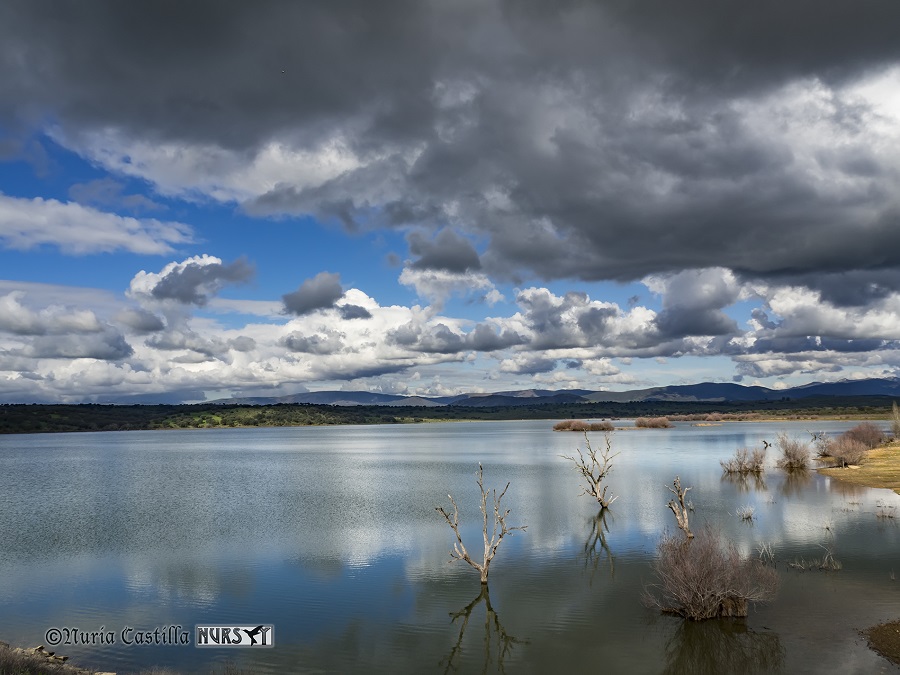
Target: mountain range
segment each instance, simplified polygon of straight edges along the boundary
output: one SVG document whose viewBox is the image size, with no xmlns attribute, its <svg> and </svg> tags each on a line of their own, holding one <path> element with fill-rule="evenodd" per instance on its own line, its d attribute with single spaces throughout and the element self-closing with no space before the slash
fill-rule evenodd
<svg viewBox="0 0 900 675">
<path fill-rule="evenodd" d="M 877 396 L 900 396 L 900 379 L 860 379 L 824 383 L 816 382 L 791 388 L 775 390 L 759 386 L 709 382 L 690 385 L 675 385 L 619 392 L 584 390 L 552 390 L 532 389 L 491 393 L 478 393 L 439 397 L 405 396 L 359 391 L 329 391 L 307 392 L 277 397 L 254 397 L 223 399 L 214 402 L 223 404 L 268 405 L 283 403 L 296 403 L 353 406 L 361 405 L 434 407 L 439 406 L 486 407 L 535 406 L 533 405 L 611 402 L 619 403 L 664 401 L 671 402 L 741 402 L 764 401 L 818 397 Z"/>
</svg>

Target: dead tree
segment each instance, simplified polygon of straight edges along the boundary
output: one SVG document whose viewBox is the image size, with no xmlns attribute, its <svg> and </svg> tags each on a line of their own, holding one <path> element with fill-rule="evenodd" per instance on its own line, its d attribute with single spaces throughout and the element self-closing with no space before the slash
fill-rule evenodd
<svg viewBox="0 0 900 675">
<path fill-rule="evenodd" d="M 670 500 L 667 505 L 672 511 L 675 516 L 678 527 L 683 531 L 688 539 L 695 537 L 689 528 L 688 515 L 688 508 L 685 504 L 685 495 L 692 487 L 682 488 L 680 484 L 680 477 L 676 476 L 672 486 L 668 487 L 669 491 L 676 495 L 678 502 L 673 499 Z"/>
<path fill-rule="evenodd" d="M 459 510 L 452 496 L 448 494 L 453 510 L 452 514 L 447 512 L 443 507 L 436 507 L 437 511 L 444 517 L 456 536 L 456 541 L 450 553 L 451 559 L 464 561 L 479 572 L 482 586 L 487 584 L 490 565 L 504 536 L 518 530 L 525 530 L 527 526 L 519 526 L 511 527 L 506 524 L 506 517 L 511 513 L 509 509 L 501 510 L 501 501 L 511 483 L 508 483 L 501 493 L 497 495 L 496 489 L 491 490 L 493 497 L 493 521 L 489 532 L 488 513 L 487 502 L 489 491 L 484 488 L 483 481 L 483 469 L 480 462 L 476 480 L 481 493 L 480 509 L 483 515 L 483 534 L 484 548 L 483 559 L 481 563 L 477 562 L 471 558 L 462 540 L 459 528 Z"/>
<path fill-rule="evenodd" d="M 572 461 L 587 483 L 587 487 L 582 487 L 582 493 L 594 497 L 601 506 L 601 510 L 608 508 L 617 496 L 607 497 L 608 485 L 602 485 L 612 468 L 612 461 L 619 453 L 611 454 L 611 440 L 609 434 L 605 434 L 605 450 L 601 450 L 598 458 L 598 452 L 592 448 L 586 431 L 585 438 L 587 450 L 587 457 L 585 457 L 580 448 L 577 449 L 578 457 L 560 455 L 566 459 Z"/>
</svg>

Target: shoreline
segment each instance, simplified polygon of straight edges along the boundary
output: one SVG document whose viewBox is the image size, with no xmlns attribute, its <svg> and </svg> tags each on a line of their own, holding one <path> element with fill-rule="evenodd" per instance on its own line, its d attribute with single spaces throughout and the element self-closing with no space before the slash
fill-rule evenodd
<svg viewBox="0 0 900 675">
<path fill-rule="evenodd" d="M 816 470 L 826 476 L 845 482 L 866 487 L 880 489 L 890 489 L 900 496 L 900 441 L 892 441 L 886 445 L 870 450 L 864 462 L 858 466 L 845 468 L 831 467 L 821 467 Z"/>
</svg>

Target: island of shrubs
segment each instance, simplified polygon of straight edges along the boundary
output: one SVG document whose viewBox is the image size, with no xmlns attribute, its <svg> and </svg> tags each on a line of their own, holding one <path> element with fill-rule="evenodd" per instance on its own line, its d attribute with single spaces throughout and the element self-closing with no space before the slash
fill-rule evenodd
<svg viewBox="0 0 900 675">
<path fill-rule="evenodd" d="M 553 427 L 553 431 L 575 431 L 579 432 L 592 431 L 601 431 L 605 432 L 614 430 L 614 425 L 608 421 L 590 423 L 579 420 L 566 420 L 556 423 Z"/>
</svg>

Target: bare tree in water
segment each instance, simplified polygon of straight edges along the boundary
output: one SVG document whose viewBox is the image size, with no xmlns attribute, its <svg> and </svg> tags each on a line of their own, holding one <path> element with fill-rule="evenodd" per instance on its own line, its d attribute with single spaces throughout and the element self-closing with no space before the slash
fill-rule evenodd
<svg viewBox="0 0 900 675">
<path fill-rule="evenodd" d="M 509 526 L 505 521 L 511 510 L 502 508 L 501 501 L 510 485 L 509 481 L 498 497 L 496 489 L 488 491 L 484 488 L 482 466 L 479 462 L 479 468 L 477 474 L 477 481 L 481 494 L 480 509 L 483 516 L 483 536 L 484 548 L 482 561 L 478 562 L 471 557 L 464 544 L 459 529 L 459 510 L 452 496 L 447 494 L 453 508 L 452 514 L 440 506 L 435 509 L 442 515 L 455 534 L 456 540 L 450 553 L 451 559 L 464 561 L 480 573 L 481 584 L 485 586 L 488 582 L 489 567 L 504 537 L 517 530 L 525 530 L 527 526 Z M 493 497 L 493 515 L 490 528 L 487 503 L 489 492 Z"/>
<path fill-rule="evenodd" d="M 582 488 L 582 494 L 586 494 L 596 499 L 602 509 L 607 509 L 618 496 L 607 496 L 608 485 L 602 485 L 612 468 L 612 460 L 620 453 L 611 453 L 611 439 L 609 434 L 605 434 L 605 448 L 599 451 L 592 448 L 586 431 L 585 434 L 587 456 L 578 448 L 578 457 L 564 455 L 560 456 L 573 462 L 576 468 L 581 474 L 588 486 Z"/>
<path fill-rule="evenodd" d="M 680 477 L 676 476 L 672 486 L 667 488 L 678 498 L 677 502 L 673 499 L 669 501 L 667 505 L 672 511 L 675 516 L 678 527 L 683 531 L 688 539 L 692 539 L 694 536 L 689 527 L 688 512 L 689 508 L 685 503 L 685 498 L 686 494 L 692 487 L 682 488 L 680 482 Z"/>
</svg>

